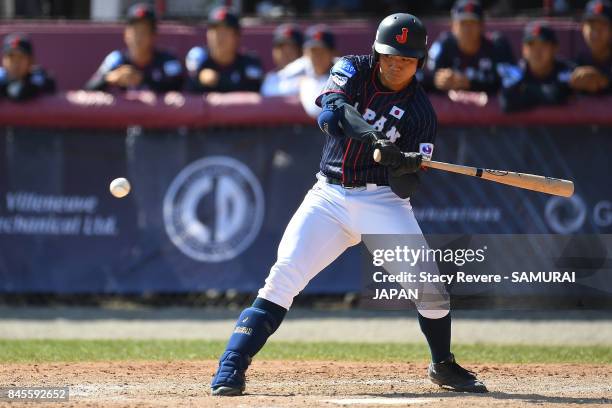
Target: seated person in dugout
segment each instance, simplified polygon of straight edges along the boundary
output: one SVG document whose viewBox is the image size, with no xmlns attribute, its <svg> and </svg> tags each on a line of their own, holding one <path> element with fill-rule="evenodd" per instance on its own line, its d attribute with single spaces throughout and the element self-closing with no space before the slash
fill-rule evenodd
<svg viewBox="0 0 612 408">
<path fill-rule="evenodd" d="M 443 32 L 429 49 L 428 59 L 423 81 L 426 89 L 446 92 L 452 90 L 459 90 L 492 93 L 499 91 L 500 82 L 499 72 L 505 65 L 514 64 L 514 59 L 511 48 L 505 38 L 498 33 L 493 33 L 487 37 L 484 32 L 484 22 L 482 5 L 476 0 L 458 0 L 451 10 L 451 32 Z"/>
<path fill-rule="evenodd" d="M 299 27 L 295 24 L 287 23 L 277 27 L 274 33 L 273 41 L 272 56 L 275 66 L 275 70 L 267 73 L 263 82 L 261 89 L 262 95 L 267 96 L 284 95 L 283 82 L 279 80 L 278 73 L 290 63 L 302 57 L 303 34 Z"/>
<path fill-rule="evenodd" d="M 308 115 L 316 119 L 321 112 L 321 108 L 316 105 L 316 100 L 328 81 L 330 71 L 336 61 L 335 35 L 325 25 L 316 25 L 308 28 L 306 32 L 306 37 L 304 45 L 304 54 L 308 61 L 305 67 L 305 74 L 300 83 L 300 90 L 299 94 L 302 105 Z"/>
<path fill-rule="evenodd" d="M 518 65 L 505 70 L 502 79 L 502 90 L 500 94 L 500 104 L 503 110 L 507 112 L 529 109 L 541 105 L 557 105 L 566 102 L 571 93 L 569 82 L 573 67 L 568 62 L 557 59 L 557 38 L 555 32 L 545 23 L 535 21 L 526 26 L 523 37 L 522 58 Z"/>
<path fill-rule="evenodd" d="M 5 37 L 3 44 L 3 50 L 2 65 L 0 68 L 0 97 L 5 97 L 14 101 L 19 101 L 28 99 L 44 93 L 53 93 L 55 90 L 55 81 L 40 67 L 35 65 L 32 43 L 26 36 L 18 34 L 12 34 Z"/>
<path fill-rule="evenodd" d="M 573 90 L 593 94 L 611 93 L 612 89 L 612 4 L 607 0 L 592 0 L 587 4 L 583 19 L 582 31 L 583 37 L 588 47 L 588 51 L 580 53 L 575 61 L 576 67 L 573 72 L 570 81 L 570 85 Z"/>
<path fill-rule="evenodd" d="M 209 16 L 209 21 L 206 34 L 207 45 L 193 47 L 188 53 L 186 59 L 186 65 L 189 77 L 187 86 L 189 91 L 196 93 L 209 92 L 221 92 L 248 91 L 259 92 L 263 77 L 263 70 L 260 60 L 256 55 L 239 52 L 240 40 L 240 24 L 238 16 L 225 7 L 219 7 L 212 10 Z"/>
<path fill-rule="evenodd" d="M 183 83 L 183 69 L 180 61 L 174 56 L 167 52 L 157 49 L 155 45 L 156 41 L 157 18 L 154 9 L 147 4 L 139 3 L 129 8 L 127 15 L 127 24 L 124 31 L 124 41 L 128 50 L 114 50 L 104 60 L 100 67 L 84 87 L 89 90 L 108 90 L 113 87 L 125 90 L 150 90 L 156 92 L 180 91 Z"/>
<path fill-rule="evenodd" d="M 315 25 L 307 28 L 303 48 L 304 56 L 290 63 L 278 73 L 278 80 L 277 93 L 271 94 L 264 94 L 265 96 L 288 95 L 299 95 L 304 110 L 312 117 L 317 117 L 321 110 L 314 102 L 329 78 L 329 73 L 336 59 L 335 36 L 326 25 Z"/>
</svg>

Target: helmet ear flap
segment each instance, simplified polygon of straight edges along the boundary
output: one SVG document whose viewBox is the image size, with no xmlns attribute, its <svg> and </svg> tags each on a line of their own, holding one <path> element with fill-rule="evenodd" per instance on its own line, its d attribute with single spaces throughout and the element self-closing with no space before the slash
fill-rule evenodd
<svg viewBox="0 0 612 408">
<path fill-rule="evenodd" d="M 373 44 L 372 47 L 372 54 L 374 62 L 377 62 L 379 58 L 379 54 L 378 53 L 375 49 L 375 44 Z"/>
</svg>

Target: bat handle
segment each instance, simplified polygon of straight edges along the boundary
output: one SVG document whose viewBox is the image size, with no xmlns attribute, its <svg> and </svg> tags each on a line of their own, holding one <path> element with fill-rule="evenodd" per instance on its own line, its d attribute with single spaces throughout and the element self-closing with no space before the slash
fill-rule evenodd
<svg viewBox="0 0 612 408">
<path fill-rule="evenodd" d="M 382 157 L 381 153 L 379 149 L 375 149 L 374 153 L 373 154 L 373 160 L 378 163 L 381 159 Z"/>
</svg>

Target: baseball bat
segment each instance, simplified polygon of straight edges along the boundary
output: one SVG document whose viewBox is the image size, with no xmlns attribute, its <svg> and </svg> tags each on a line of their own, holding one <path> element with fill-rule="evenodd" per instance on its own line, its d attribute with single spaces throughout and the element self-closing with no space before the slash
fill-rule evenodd
<svg viewBox="0 0 612 408">
<path fill-rule="evenodd" d="M 572 197 L 574 190 L 574 186 L 573 181 L 537 175 L 508 171 L 487 169 L 428 160 L 423 160 L 422 166 L 441 170 L 476 177 L 495 182 L 520 188 L 564 197 Z M 374 161 L 380 162 L 381 158 L 381 153 L 379 149 L 375 149 L 373 156 Z"/>
</svg>

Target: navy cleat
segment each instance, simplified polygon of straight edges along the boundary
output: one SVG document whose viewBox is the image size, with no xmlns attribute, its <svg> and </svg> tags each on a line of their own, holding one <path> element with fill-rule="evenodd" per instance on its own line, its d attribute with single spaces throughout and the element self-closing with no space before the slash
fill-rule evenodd
<svg viewBox="0 0 612 408">
<path fill-rule="evenodd" d="M 453 354 L 446 360 L 439 363 L 430 363 L 428 370 L 428 375 L 432 382 L 444 388 L 459 392 L 485 393 L 489 391 L 481 381 L 477 379 L 475 373 L 467 370 L 457 364 Z"/>
<path fill-rule="evenodd" d="M 238 353 L 231 351 L 226 351 L 220 358 L 218 369 L 211 383 L 212 396 L 241 396 L 245 389 L 245 382 L 246 378 L 245 373 L 252 360 L 250 356 L 244 356 Z"/>
</svg>

